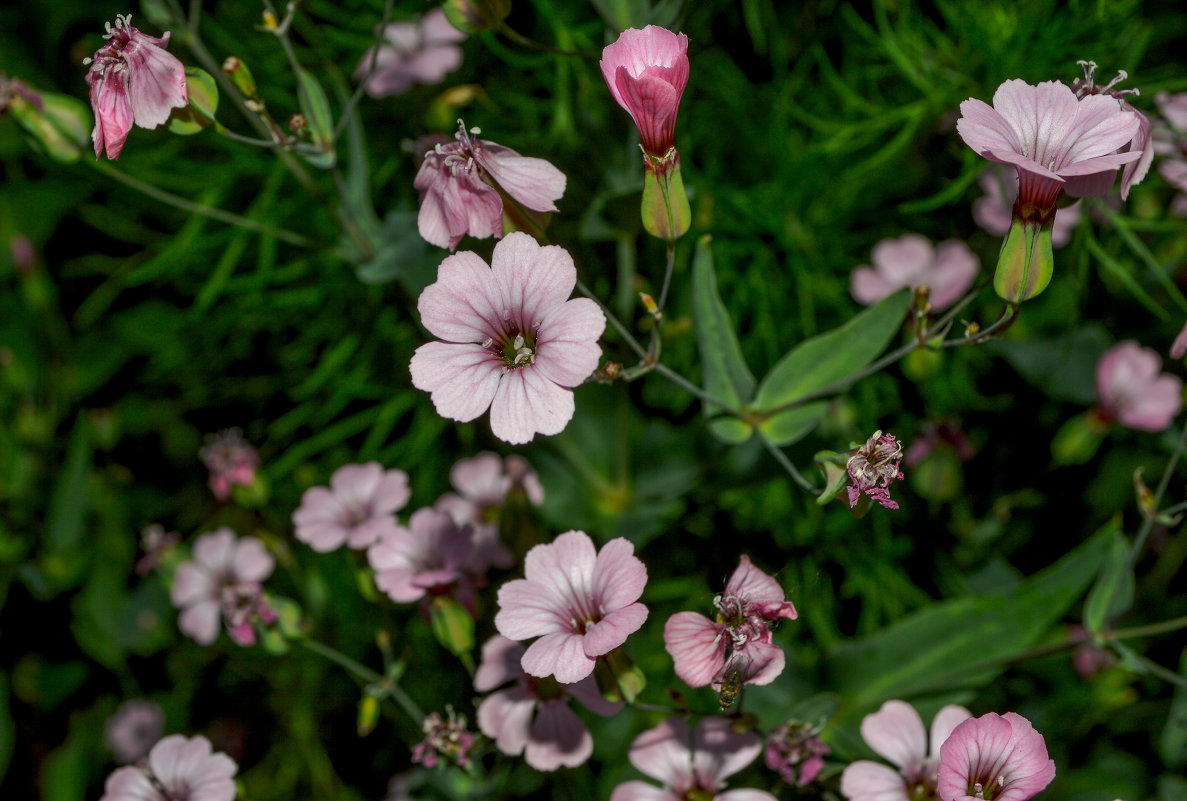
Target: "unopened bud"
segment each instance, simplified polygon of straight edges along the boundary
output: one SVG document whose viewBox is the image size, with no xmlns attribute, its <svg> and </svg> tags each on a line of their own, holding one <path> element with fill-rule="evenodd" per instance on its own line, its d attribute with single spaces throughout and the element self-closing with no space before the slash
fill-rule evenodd
<svg viewBox="0 0 1187 801">
<path fill-rule="evenodd" d="M 669 242 L 673 242 L 686 232 L 691 224 L 691 210 L 681 175 L 678 152 L 673 148 L 660 159 L 645 154 L 645 180 L 641 210 L 642 222 L 647 233 Z"/>
<path fill-rule="evenodd" d="M 274 31 L 278 28 L 279 20 L 273 12 L 269 10 L 264 10 L 262 17 L 262 25 L 260 26 L 262 30 L 270 32 Z"/>
<path fill-rule="evenodd" d="M 965 321 L 965 337 L 967 338 L 972 337 L 979 333 L 980 327 L 976 321 Z"/>
<path fill-rule="evenodd" d="M 293 114 L 288 121 L 288 127 L 290 131 L 298 135 L 308 127 L 307 118 L 302 114 Z"/>
<path fill-rule="evenodd" d="M 258 90 L 252 74 L 246 65 L 238 57 L 231 56 L 224 61 L 222 67 L 223 71 L 246 98 L 255 98 L 258 94 Z"/>
<path fill-rule="evenodd" d="M 658 309 L 653 297 L 646 293 L 640 292 L 640 299 L 648 313 L 654 316 L 657 314 Z"/>
<path fill-rule="evenodd" d="M 510 0 L 446 0 L 442 8 L 448 20 L 457 30 L 469 34 L 481 32 L 496 26 L 507 17 L 511 9 Z"/>
<path fill-rule="evenodd" d="M 1003 243 L 994 279 L 994 287 L 999 296 L 1010 302 L 1019 303 L 1036 296 L 1046 288 L 1053 274 L 1052 231 L 1055 210 L 1051 208 L 1049 216 L 1037 213 L 1024 218 L 1016 211 L 1011 227 Z"/>
<path fill-rule="evenodd" d="M 24 131 L 31 147 L 62 163 L 73 163 L 90 147 L 90 133 L 92 125 L 91 111 L 83 102 L 69 95 L 47 92 L 34 92 L 13 79 L 8 84 L 4 103 L 6 111 L 10 112 Z"/>
<path fill-rule="evenodd" d="M 608 361 L 603 368 L 603 373 L 607 380 L 613 381 L 618 378 L 621 370 L 621 364 L 612 361 Z"/>
<path fill-rule="evenodd" d="M 359 701 L 357 721 L 357 732 L 359 737 L 366 737 L 373 731 L 379 719 L 380 707 L 378 698 L 370 692 L 366 692 Z"/>
<path fill-rule="evenodd" d="M 1146 485 L 1142 476 L 1143 468 L 1139 467 L 1135 471 L 1133 475 L 1133 482 L 1135 494 L 1139 509 L 1144 517 L 1150 517 L 1155 511 L 1154 495 Z"/>
</svg>

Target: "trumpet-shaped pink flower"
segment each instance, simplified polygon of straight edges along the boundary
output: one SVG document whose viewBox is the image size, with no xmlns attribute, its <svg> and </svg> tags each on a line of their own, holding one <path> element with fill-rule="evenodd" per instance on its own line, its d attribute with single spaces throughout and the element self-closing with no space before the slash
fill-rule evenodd
<svg viewBox="0 0 1187 801">
<path fill-rule="evenodd" d="M 407 528 L 397 526 L 368 549 L 368 561 L 376 572 L 376 585 L 395 601 L 401 603 L 418 601 L 427 595 L 451 592 L 468 602 L 471 590 L 465 580 L 465 568 L 472 546 L 472 530 L 467 527 L 458 527 L 446 513 L 425 507 L 412 514 Z"/>
<path fill-rule="evenodd" d="M 609 801 L 682 801 L 686 799 L 716 799 L 720 801 L 775 801 L 775 797 L 766 791 L 750 789 L 725 790 L 725 779 L 749 765 L 762 751 L 762 740 L 753 732 L 734 732 L 730 720 L 717 717 L 701 718 L 694 732 L 683 719 L 671 718 L 636 737 L 628 753 L 629 760 L 637 770 L 663 783 L 662 789 L 641 781 L 629 781 L 616 786 Z"/>
<path fill-rule="evenodd" d="M 1116 99 L 1122 110 L 1134 113 L 1138 119 L 1139 125 L 1130 142 L 1121 148 L 1122 152 L 1140 152 L 1140 158 L 1125 165 L 1122 169 L 1120 192 L 1121 199 L 1126 200 L 1131 187 L 1141 181 L 1148 172 L 1153 160 L 1154 153 L 1151 122 L 1147 116 L 1130 105 L 1126 96 L 1139 94 L 1137 89 L 1119 90 L 1112 87 L 1129 76 L 1123 69 L 1116 77 L 1106 85 L 1097 85 L 1094 76 L 1097 66 L 1095 62 L 1080 60 L 1079 64 L 1084 70 L 1084 78 L 1074 80 L 1071 87 L 1079 99 L 1092 95 L 1103 95 Z"/>
<path fill-rule="evenodd" d="M 481 131 L 477 127 L 467 131 L 459 119 L 459 130 L 453 142 L 437 144 L 427 152 L 414 180 L 414 186 L 420 193 L 418 228 L 420 235 L 431 244 L 454 251 L 466 233 L 476 238 L 501 237 L 503 233 L 504 208 L 499 189 L 526 209 L 536 212 L 558 211 L 555 203 L 564 193 L 567 178 L 560 170 L 544 159 L 522 156 L 514 150 L 476 137 Z"/>
<path fill-rule="evenodd" d="M 210 742 L 203 736 L 188 738 L 181 735 L 173 735 L 163 738 L 152 747 L 145 767 L 121 767 L 108 776 L 102 801 L 235 801 L 237 789 L 233 778 L 237 771 L 236 763 L 224 754 L 214 752 Z"/>
<path fill-rule="evenodd" d="M 505 502 L 511 493 L 521 493 L 532 505 L 539 506 L 543 501 L 543 489 L 534 470 L 525 458 L 513 454 L 504 459 L 493 453 L 483 452 L 472 458 L 459 460 L 451 469 L 450 480 L 457 493 L 447 493 L 437 500 L 435 508 L 448 513 L 458 525 L 470 525 L 474 531 L 474 548 L 471 555 L 470 569 L 477 573 L 484 573 L 491 567 L 507 568 L 512 565 L 513 555 L 499 539 L 499 528 Z"/>
<path fill-rule="evenodd" d="M 673 658 L 676 675 L 691 687 L 702 687 L 710 684 L 723 694 L 722 705 L 726 709 L 732 702 L 724 697 L 724 684 L 734 693 L 744 684 L 767 685 L 782 673 L 785 663 L 784 652 L 772 642 L 771 623 L 780 619 L 794 620 L 798 616 L 793 604 L 785 600 L 784 592 L 778 582 L 752 564 L 748 556 L 743 555 L 737 568 L 727 583 L 725 591 L 714 598 L 714 605 L 717 609 L 716 621 L 695 612 L 682 612 L 671 615 L 664 627 L 665 648 Z"/>
<path fill-rule="evenodd" d="M 439 415 L 461 422 L 471 421 L 490 408 L 492 432 L 499 438 L 515 445 L 530 442 L 537 433 L 549 435 L 561 432 L 575 413 L 573 390 L 595 370 L 602 351 L 596 342 L 605 328 L 605 317 L 592 299 L 568 299 L 576 283 L 576 270 L 570 255 L 558 246 L 541 246 L 527 234 L 512 233 L 495 246 L 490 268 L 476 253 L 464 252 L 446 258 L 440 266 L 437 281 L 425 289 L 417 302 L 423 326 L 443 340 L 418 347 L 410 364 L 413 385 L 430 393 Z"/>
<path fill-rule="evenodd" d="M 299 508 L 293 514 L 296 537 L 318 552 L 328 552 L 345 544 L 354 549 L 366 548 L 398 528 L 393 513 L 404 507 L 410 497 L 407 474 L 397 469 L 385 471 L 377 461 L 363 464 L 351 464 L 341 467 L 332 474 L 329 487 L 313 487 L 304 492 Z"/>
<path fill-rule="evenodd" d="M 885 702 L 878 711 L 864 717 L 861 726 L 862 737 L 872 750 L 895 765 L 895 769 L 869 760 L 859 760 L 846 767 L 841 777 L 841 793 L 852 801 L 908 801 L 912 799 L 934 797 L 941 748 L 957 726 L 972 716 L 966 708 L 953 705 L 945 706 L 936 716 L 931 726 L 929 751 L 928 733 L 919 714 L 911 705 L 899 700 Z"/>
<path fill-rule="evenodd" d="M 122 765 L 134 764 L 149 754 L 150 750 L 161 738 L 164 732 L 165 719 L 163 710 L 158 704 L 142 699 L 132 699 L 121 704 L 114 714 L 104 722 L 104 741 L 112 752 L 117 762 Z"/>
<path fill-rule="evenodd" d="M 1142 347 L 1134 341 L 1125 341 L 1108 350 L 1097 365 L 1096 382 L 1102 416 L 1108 420 L 1115 420 L 1128 427 L 1152 433 L 1165 430 L 1182 409 L 1182 383 L 1179 378 L 1168 374 L 1159 374 L 1162 360 L 1154 350 Z"/>
<path fill-rule="evenodd" d="M 462 64 L 463 52 L 457 44 L 465 40 L 466 35 L 452 26 L 440 8 L 434 8 L 416 22 L 390 22 L 383 31 L 383 41 L 376 55 L 374 48 L 369 48 L 361 58 L 355 72 L 355 80 L 365 80 L 365 90 L 371 97 L 379 98 L 403 94 L 417 84 L 437 84 Z"/>
<path fill-rule="evenodd" d="M 604 48 L 600 66 L 608 87 L 616 102 L 630 114 L 638 127 L 644 151 L 651 156 L 662 159 L 674 146 L 674 132 L 679 105 L 689 77 L 688 42 L 687 37 L 654 25 L 649 25 L 642 29 L 626 29 L 614 43 Z"/>
<path fill-rule="evenodd" d="M 492 693 L 480 703 L 477 709 L 477 719 L 480 730 L 494 741 L 500 751 L 511 756 L 523 754 L 528 765 L 540 771 L 553 771 L 560 767 L 577 767 L 589 759 L 593 749 L 592 738 L 586 726 L 569 707 L 568 698 L 573 697 L 595 714 L 607 717 L 619 711 L 623 705 L 606 701 L 598 691 L 593 678 L 589 676 L 575 683 L 562 685 L 551 679 L 531 677 L 521 667 L 525 646 L 497 634 L 483 645 L 481 663 L 474 677 L 474 687 L 480 692 L 488 692 L 514 680 L 514 686 Z"/>
<path fill-rule="evenodd" d="M 940 749 L 940 759 L 936 789 L 940 801 L 1025 801 L 1040 793 L 1054 779 L 1056 772 L 1054 761 L 1049 759 L 1044 740 L 1027 719 L 1013 712 L 1009 712 L 1002 716 L 992 713 L 966 720 L 955 727 Z"/>
<path fill-rule="evenodd" d="M 262 583 L 272 572 L 275 560 L 259 540 L 250 536 L 237 539 L 231 529 L 221 528 L 198 537 L 193 547 L 193 561 L 183 562 L 176 568 L 170 593 L 172 604 L 182 610 L 178 622 L 181 631 L 203 645 L 212 644 L 218 635 L 220 620 L 224 622 L 232 639 L 240 645 L 251 645 L 256 640 L 250 619 L 257 614 L 267 622 L 273 615 L 262 600 Z"/>
<path fill-rule="evenodd" d="M 856 507 L 863 494 L 880 503 L 884 508 L 895 510 L 899 509 L 899 504 L 890 498 L 889 487 L 896 481 L 904 478 L 899 468 L 903 457 L 902 447 L 893 435 L 883 435 L 881 431 L 876 431 L 863 447 L 859 448 L 847 462 L 847 470 L 852 482 L 847 491 L 851 508 Z"/>
<path fill-rule="evenodd" d="M 933 309 L 941 310 L 952 304 L 973 284 L 980 267 L 979 260 L 963 241 L 949 240 L 935 248 L 927 238 L 917 234 L 908 234 L 897 239 L 883 239 L 873 249 L 871 257 L 873 266 L 864 265 L 855 269 L 851 276 L 851 291 L 854 298 L 864 305 L 872 305 L 901 289 L 927 286 L 930 291 L 929 299 Z"/>
<path fill-rule="evenodd" d="M 1013 206 L 1018 194 L 1018 178 L 1015 170 L 1008 173 L 1001 165 L 994 165 L 982 171 L 978 178 L 978 182 L 985 194 L 973 201 L 972 212 L 975 222 L 989 233 L 1004 237 L 1009 232 L 1012 222 Z M 1071 205 L 1057 208 L 1052 227 L 1051 238 L 1053 247 L 1060 248 L 1068 243 L 1082 216 L 1081 203 L 1077 201 Z"/>
<path fill-rule="evenodd" d="M 232 487 L 236 485 L 248 486 L 253 483 L 260 464 L 259 455 L 255 448 L 243 438 L 241 430 L 237 428 L 223 430 L 208 438 L 206 445 L 200 450 L 199 455 L 209 471 L 209 487 L 217 500 L 226 501 L 230 496 Z"/>
<path fill-rule="evenodd" d="M 168 121 L 172 109 L 184 107 L 188 101 L 185 70 L 181 62 L 163 48 L 168 47 L 170 32 L 157 39 L 144 34 L 130 24 L 131 15 L 117 16 L 115 26 L 107 24 L 106 44 L 83 63 L 91 65 L 86 77 L 96 121 L 92 136 L 97 159 L 105 147 L 108 159 L 118 159 L 133 124 L 149 130 Z"/>
<path fill-rule="evenodd" d="M 510 581 L 499 588 L 495 626 L 501 635 L 518 641 L 538 637 L 525 651 L 521 665 L 529 675 L 539 677 L 554 676 L 559 683 L 570 684 L 591 676 L 597 659 L 622 645 L 630 634 L 640 629 L 647 616 L 646 606 L 637 602 L 646 584 L 647 572 L 643 562 L 633 555 L 634 546 L 621 536 L 608 542 L 599 553 L 586 533 L 572 530 L 557 537 L 552 544 L 534 546 L 525 557 L 525 579 Z"/>
</svg>

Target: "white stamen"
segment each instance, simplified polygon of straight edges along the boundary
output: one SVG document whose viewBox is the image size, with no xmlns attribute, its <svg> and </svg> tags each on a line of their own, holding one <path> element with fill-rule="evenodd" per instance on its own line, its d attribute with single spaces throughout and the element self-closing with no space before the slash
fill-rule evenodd
<svg viewBox="0 0 1187 801">
<path fill-rule="evenodd" d="M 470 134 L 476 136 L 481 134 L 482 130 L 478 126 L 470 127 Z"/>
<path fill-rule="evenodd" d="M 487 337 L 481 342 L 481 347 L 485 349 L 489 349 L 493 344 L 493 338 Z"/>
</svg>

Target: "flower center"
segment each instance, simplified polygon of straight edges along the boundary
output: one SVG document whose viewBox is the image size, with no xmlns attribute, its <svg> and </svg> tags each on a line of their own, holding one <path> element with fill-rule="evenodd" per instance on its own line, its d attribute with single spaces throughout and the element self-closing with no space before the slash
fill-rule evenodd
<svg viewBox="0 0 1187 801">
<path fill-rule="evenodd" d="M 996 797 L 1000 791 L 1004 788 L 1005 781 L 1003 775 L 998 775 L 996 779 L 988 778 L 984 780 L 975 780 L 969 784 L 969 795 L 979 799 L 983 799 L 990 800 Z"/>
<path fill-rule="evenodd" d="M 525 332 L 514 329 L 505 333 L 496 341 L 492 336 L 483 341 L 482 346 L 501 359 L 507 369 L 519 369 L 535 363 L 537 344 L 535 334 L 530 331 Z"/>
</svg>

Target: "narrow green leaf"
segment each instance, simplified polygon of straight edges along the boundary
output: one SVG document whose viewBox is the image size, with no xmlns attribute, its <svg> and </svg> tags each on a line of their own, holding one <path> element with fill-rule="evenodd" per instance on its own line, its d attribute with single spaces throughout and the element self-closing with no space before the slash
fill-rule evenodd
<svg viewBox="0 0 1187 801">
<path fill-rule="evenodd" d="M 791 408 L 770 417 L 759 425 L 759 430 L 763 437 L 776 446 L 785 446 L 793 443 L 805 436 L 817 425 L 827 409 L 828 403 L 824 401 L 817 401 Z"/>
<path fill-rule="evenodd" d="M 1135 590 L 1133 569 L 1130 563 L 1131 545 L 1119 531 L 1115 536 L 1096 582 L 1090 591 L 1085 604 L 1084 625 L 1091 633 L 1098 633 L 1113 619 L 1127 611 L 1132 606 Z"/>
<path fill-rule="evenodd" d="M 298 99 L 302 112 L 305 117 L 313 144 L 312 148 L 300 147 L 296 149 L 314 166 L 328 169 L 336 163 L 333 138 L 334 124 L 328 100 L 324 91 L 316 79 L 307 70 L 298 70 Z"/>
</svg>

